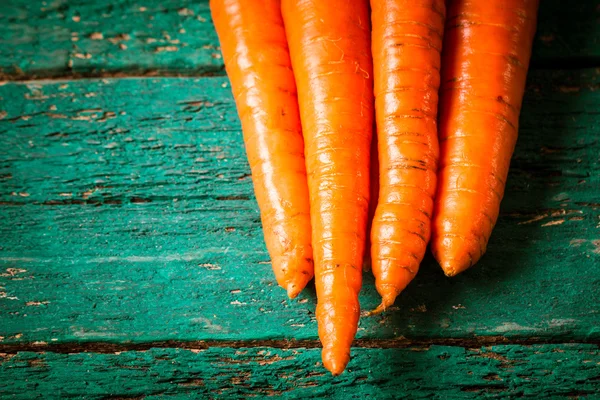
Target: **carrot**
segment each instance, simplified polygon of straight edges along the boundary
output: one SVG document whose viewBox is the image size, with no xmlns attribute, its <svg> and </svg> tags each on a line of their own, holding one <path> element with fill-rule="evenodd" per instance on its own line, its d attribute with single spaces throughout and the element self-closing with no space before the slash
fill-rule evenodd
<svg viewBox="0 0 600 400">
<path fill-rule="evenodd" d="M 290 298 L 294 298 L 313 276 L 313 266 L 309 201 L 303 142 L 295 84 L 284 29 L 279 0 L 210 0 L 210 6 L 240 118 L 257 201 L 260 209 L 265 241 L 278 284 L 286 289 Z"/>
<path fill-rule="evenodd" d="M 365 250 L 363 266 L 363 272 L 371 271 L 371 256 L 370 251 L 371 247 L 370 238 L 370 234 L 379 196 L 379 162 L 378 149 L 377 136 L 373 134 L 371 146 L 370 159 L 370 194 L 368 216 L 366 234 Z M 375 126 L 374 126 L 374 133 L 376 128 Z"/>
<path fill-rule="evenodd" d="M 439 122 L 440 156 L 439 183 L 434 214 L 432 237 L 432 251 L 447 276 L 454 276 L 475 264 L 484 253 L 493 228 L 496 222 L 512 155 L 517 138 L 518 122 L 535 28 L 538 0 L 451 0 L 448 4 L 448 15 L 442 61 L 443 68 L 441 81 Z"/>
<path fill-rule="evenodd" d="M 370 52 L 370 25 L 368 0 L 332 0 L 322 1 L 300 0 L 282 0 L 282 10 L 298 92 L 301 118 L 305 141 L 305 149 L 311 208 L 312 236 L 315 264 L 315 280 L 318 302 L 316 313 L 320 338 L 323 346 L 323 365 L 335 375 L 342 373 L 350 358 L 350 347 L 357 330 L 360 310 L 358 296 L 362 281 L 362 266 L 366 235 L 366 228 L 369 200 L 369 157 L 373 123 L 372 62 Z"/>
<path fill-rule="evenodd" d="M 372 14 L 372 44 L 374 71 L 376 116 L 380 163 L 380 194 L 371 232 L 371 258 L 376 287 L 382 298 L 381 304 L 372 313 L 381 312 L 393 304 L 397 296 L 413 279 L 424 256 L 430 236 L 438 158 L 437 126 L 436 122 L 442 40 L 445 8 L 443 0 L 371 0 Z"/>
</svg>

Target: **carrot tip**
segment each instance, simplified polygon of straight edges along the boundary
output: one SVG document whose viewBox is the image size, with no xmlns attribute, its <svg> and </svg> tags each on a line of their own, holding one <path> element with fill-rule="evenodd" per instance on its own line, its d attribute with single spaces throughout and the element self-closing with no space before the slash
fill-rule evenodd
<svg viewBox="0 0 600 400">
<path fill-rule="evenodd" d="M 448 277 L 452 277 L 456 275 L 457 273 L 454 269 L 450 267 L 446 267 L 442 266 L 443 271 L 446 276 Z"/>
<path fill-rule="evenodd" d="M 324 367 L 331 372 L 332 376 L 337 376 L 341 374 L 345 369 L 350 359 L 349 353 L 344 353 L 342 354 L 338 351 L 334 351 L 326 349 L 323 349 L 322 358 Z"/>
<path fill-rule="evenodd" d="M 393 305 L 395 301 L 397 295 L 395 294 L 387 294 L 383 296 L 382 295 L 382 300 L 379 306 L 374 309 L 374 310 L 366 312 L 366 316 L 371 316 L 379 314 L 386 311 L 389 307 Z"/>
<path fill-rule="evenodd" d="M 372 316 L 379 314 L 383 312 L 387 309 L 387 306 L 382 302 L 380 305 L 373 310 L 366 312 L 365 314 L 367 317 Z"/>
<path fill-rule="evenodd" d="M 444 273 L 448 277 L 453 277 L 469 268 L 471 264 L 458 263 L 454 260 L 440 260 L 439 263 Z"/>
<path fill-rule="evenodd" d="M 479 259 L 485 250 L 482 250 L 480 240 L 475 238 L 449 237 L 432 237 L 432 253 L 447 277 L 452 277 L 472 267 Z"/>
<path fill-rule="evenodd" d="M 289 283 L 287 286 L 287 293 L 289 298 L 292 299 L 296 298 L 303 288 L 293 283 Z"/>
</svg>

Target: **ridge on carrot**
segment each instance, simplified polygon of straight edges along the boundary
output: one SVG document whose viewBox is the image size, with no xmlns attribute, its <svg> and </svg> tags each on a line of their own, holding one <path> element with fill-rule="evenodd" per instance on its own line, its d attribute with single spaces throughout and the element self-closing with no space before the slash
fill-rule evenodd
<svg viewBox="0 0 600 400">
<path fill-rule="evenodd" d="M 350 348 L 357 330 L 360 311 L 358 296 L 362 281 L 362 270 L 369 200 L 369 159 L 373 122 L 373 102 L 372 61 L 370 51 L 370 24 L 368 0 L 341 1 L 282 0 L 282 10 L 297 87 L 304 140 L 311 207 L 312 239 L 315 262 L 315 281 L 318 300 L 316 313 L 324 366 L 335 375 L 342 373 L 350 358 Z"/>
<path fill-rule="evenodd" d="M 437 110 L 440 64 L 445 8 L 443 0 L 371 0 L 372 16 L 372 45 L 374 72 L 377 137 L 379 142 L 380 178 L 380 192 L 371 232 L 371 258 L 376 287 L 382 298 L 381 304 L 371 313 L 379 313 L 393 304 L 397 296 L 413 279 L 424 256 L 430 236 L 438 160 Z"/>
<path fill-rule="evenodd" d="M 431 246 L 433 254 L 448 277 L 455 275 L 474 265 L 484 253 L 493 228 L 496 222 L 512 155 L 517 138 L 519 117 L 535 29 L 538 0 L 449 0 L 442 63 L 439 122 L 440 160 L 437 196 L 435 204 Z"/>
<path fill-rule="evenodd" d="M 372 266 L 370 248 L 371 250 L 370 234 L 372 229 L 372 225 L 379 197 L 379 161 L 377 137 L 375 133 L 376 129 L 374 125 L 370 154 L 370 168 L 369 172 L 370 186 L 370 194 L 368 215 L 366 235 L 364 258 L 363 268 L 363 272 L 367 272 L 371 271 Z"/>
<path fill-rule="evenodd" d="M 272 265 L 278 284 L 286 289 L 290 298 L 295 298 L 313 276 L 313 267 L 309 202 L 302 134 L 294 78 L 284 29 L 279 0 L 210 0 L 210 6 L 240 118 L 257 201 L 260 209 L 266 245 L 272 260 Z"/>
</svg>

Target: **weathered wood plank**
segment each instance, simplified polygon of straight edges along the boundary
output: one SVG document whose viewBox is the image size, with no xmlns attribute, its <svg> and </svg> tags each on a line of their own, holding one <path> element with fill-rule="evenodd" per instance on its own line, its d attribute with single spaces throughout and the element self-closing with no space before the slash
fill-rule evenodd
<svg viewBox="0 0 600 400">
<path fill-rule="evenodd" d="M 0 72 L 11 77 L 27 76 L 44 77 L 55 77 L 69 75 L 95 75 L 119 73 L 136 74 L 153 72 L 194 74 L 221 73 L 223 64 L 218 47 L 218 40 L 211 21 L 208 1 L 152 0 L 148 1 L 118 0 L 91 2 L 84 0 L 14 0 L 2 5 L 0 16 Z"/>
<path fill-rule="evenodd" d="M 68 354 L 26 352 L 0 355 L 0 392 L 4 398 L 24 399 L 84 397 L 88 399 L 129 398 L 161 399 L 166 398 L 229 398 L 282 396 L 289 399 L 318 398 L 349 399 L 368 398 L 385 399 L 412 398 L 457 399 L 530 397 L 535 398 L 591 398 L 600 392 L 600 352 L 596 345 L 571 344 L 525 346 L 509 345 L 467 349 L 460 347 L 433 346 L 428 348 L 398 349 L 353 349 L 354 357 L 347 371 L 334 379 L 320 366 L 320 349 L 226 348 L 213 348 L 206 350 L 180 349 L 153 349 L 143 352 L 130 351 L 117 354 L 80 353 Z"/>
<path fill-rule="evenodd" d="M 91 341 L 216 340 L 315 338 L 314 292 L 310 289 L 297 301 L 289 302 L 274 282 L 264 245 L 237 118 L 226 78 L 159 78 L 8 83 L 0 87 L 0 180 L 0 306 L 2 343 Z M 476 268 L 454 279 L 446 279 L 430 258 L 426 260 L 418 277 L 398 300 L 399 309 L 380 317 L 362 318 L 359 338 L 419 337 L 423 338 L 466 337 L 481 335 L 586 340 L 597 340 L 600 297 L 600 151 L 599 76 L 596 70 L 562 72 L 534 71 L 530 80 L 521 121 L 521 133 L 500 218 L 486 256 Z M 373 307 L 379 302 L 368 274 L 361 297 L 363 308 Z"/>
<path fill-rule="evenodd" d="M 580 68 L 584 66 L 593 67 L 600 66 L 600 8 L 597 0 L 581 0 L 570 3 L 563 0 L 541 0 L 538 17 L 538 27 L 533 49 L 532 60 L 532 67 L 555 68 Z"/>
<path fill-rule="evenodd" d="M 208 73 L 223 73 L 223 66 L 218 49 L 218 41 L 211 22 L 208 1 L 176 0 L 114 0 L 107 2 L 91 2 L 83 0 L 13 0 L 3 5 L 0 15 L 0 73 L 11 79 L 22 77 L 98 76 L 104 74 L 124 73 L 129 74 L 161 73 L 190 75 Z M 541 4 L 538 33 L 534 47 L 533 66 L 549 68 L 600 65 L 600 29 L 598 3 L 593 0 L 578 1 L 566 6 L 562 0 L 544 0 Z"/>
</svg>

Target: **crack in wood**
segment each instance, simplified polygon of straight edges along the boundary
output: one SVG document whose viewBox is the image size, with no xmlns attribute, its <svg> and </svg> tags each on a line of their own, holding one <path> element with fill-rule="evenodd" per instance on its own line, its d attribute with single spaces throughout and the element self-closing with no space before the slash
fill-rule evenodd
<svg viewBox="0 0 600 400">
<path fill-rule="evenodd" d="M 70 69 L 60 70 L 38 71 L 26 74 L 0 73 L 0 81 L 10 81 L 40 83 L 46 81 L 77 80 L 88 79 L 115 78 L 133 78 L 180 77 L 191 77 L 195 78 L 206 77 L 220 77 L 226 75 L 224 67 L 212 67 L 202 66 L 202 70 L 172 70 L 166 69 L 162 70 L 137 70 L 134 68 L 115 71 L 100 71 L 96 70 L 74 73 Z M 538 61 L 533 59 L 530 65 L 530 70 L 568 70 L 597 68 L 600 64 L 600 57 L 577 57 L 575 58 L 552 58 Z"/>
<path fill-rule="evenodd" d="M 36 73 L 23 75 L 19 74 L 14 74 L 0 73 L 0 81 L 11 82 L 34 83 L 41 83 L 55 81 L 69 81 L 89 79 L 124 78 L 163 78 L 168 77 L 181 78 L 221 77 L 226 75 L 224 68 L 219 67 L 207 70 L 204 67 L 201 71 L 195 70 L 176 71 L 164 70 L 140 70 L 130 69 L 118 71 L 94 71 L 75 73 L 69 70 L 45 71 L 36 71 Z"/>
<path fill-rule="evenodd" d="M 134 343 L 84 342 L 47 343 L 43 342 L 33 342 L 6 344 L 0 344 L 0 353 L 11 354 L 22 352 L 50 352 L 62 354 L 79 353 L 91 353 L 110 354 L 128 351 L 145 351 L 154 348 L 172 348 L 196 350 L 206 350 L 212 348 L 259 348 L 266 347 L 280 349 L 304 349 L 321 348 L 319 340 L 298 340 L 276 339 L 274 340 L 234 340 L 212 341 L 177 341 L 171 340 Z M 558 345 L 567 344 L 588 344 L 600 346 L 600 340 L 574 340 L 538 338 L 514 338 L 502 336 L 479 336 L 470 338 L 422 338 L 410 339 L 406 338 L 388 339 L 358 339 L 353 343 L 353 347 L 358 348 L 385 349 L 407 348 L 417 350 L 425 350 L 432 346 L 446 346 L 473 349 L 497 345 L 522 345 L 526 346 L 550 344 Z"/>
</svg>

